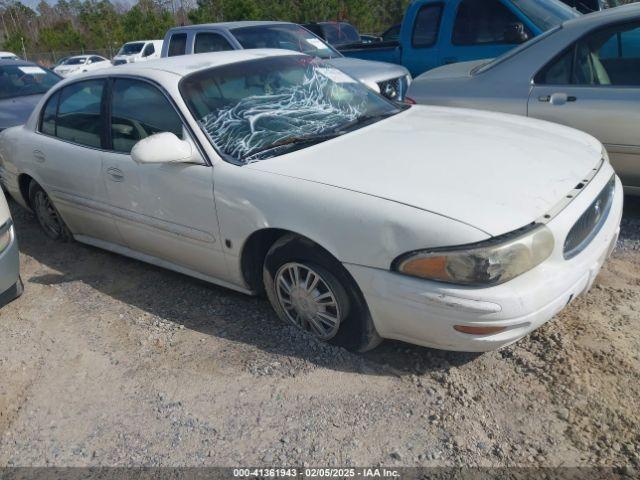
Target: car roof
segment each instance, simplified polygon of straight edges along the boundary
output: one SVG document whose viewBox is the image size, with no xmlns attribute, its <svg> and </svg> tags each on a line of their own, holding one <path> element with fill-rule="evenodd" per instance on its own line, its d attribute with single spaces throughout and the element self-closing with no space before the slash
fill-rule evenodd
<svg viewBox="0 0 640 480">
<path fill-rule="evenodd" d="M 137 40 L 125 42 L 124 45 L 137 43 L 141 43 L 158 42 L 162 42 L 162 40 L 155 40 L 152 39 L 148 40 Z"/>
<path fill-rule="evenodd" d="M 640 3 L 632 3 L 627 5 L 606 9 L 601 11 L 583 15 L 567 21 L 563 23 L 563 28 L 571 29 L 575 28 L 584 29 L 594 28 L 607 23 L 627 20 L 632 21 L 640 18 Z"/>
<path fill-rule="evenodd" d="M 226 22 L 210 23 L 176 27 L 172 28 L 171 31 L 180 30 L 195 30 L 214 27 L 216 28 L 231 29 L 258 26 L 273 25 L 290 24 L 295 25 L 291 22 L 277 21 L 235 21 L 233 22 Z"/>
<path fill-rule="evenodd" d="M 5 66 L 39 66 L 39 65 L 33 62 L 26 61 L 22 60 L 18 60 L 8 59 L 4 60 L 0 59 L 0 67 Z"/>
<path fill-rule="evenodd" d="M 143 75 L 147 71 L 152 70 L 166 72 L 181 76 L 185 76 L 192 73 L 214 67 L 222 66 L 249 60 L 273 57 L 297 55 L 304 55 L 300 52 L 278 49 L 248 49 L 244 50 L 236 50 L 206 53 L 169 57 L 143 62 L 120 65 L 112 69 L 108 69 L 109 74 L 118 73 L 137 75 Z M 96 75 L 108 73 L 104 71 L 96 71 Z"/>
</svg>

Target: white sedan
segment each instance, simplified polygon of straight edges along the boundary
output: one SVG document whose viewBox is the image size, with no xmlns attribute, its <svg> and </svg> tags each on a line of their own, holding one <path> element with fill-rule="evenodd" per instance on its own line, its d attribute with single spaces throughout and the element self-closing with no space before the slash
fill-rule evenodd
<svg viewBox="0 0 640 480">
<path fill-rule="evenodd" d="M 45 96 L 26 124 L 0 133 L 1 178 L 16 201 L 33 210 L 47 235 L 60 240 L 75 239 L 249 294 L 265 292 L 279 316 L 320 339 L 361 351 L 374 346 L 384 337 L 443 349 L 485 351 L 512 343 L 543 324 L 577 296 L 587 291 L 617 241 L 623 201 L 621 186 L 598 140 L 569 128 L 515 116 L 438 107 L 400 106 L 381 97 L 339 70 L 301 54 L 277 50 L 242 50 L 171 58 L 129 65 L 60 82 Z"/>
<path fill-rule="evenodd" d="M 63 77 L 67 77 L 100 69 L 106 68 L 112 66 L 111 62 L 107 59 L 98 55 L 79 55 L 70 57 L 54 68 L 54 72 Z"/>
</svg>

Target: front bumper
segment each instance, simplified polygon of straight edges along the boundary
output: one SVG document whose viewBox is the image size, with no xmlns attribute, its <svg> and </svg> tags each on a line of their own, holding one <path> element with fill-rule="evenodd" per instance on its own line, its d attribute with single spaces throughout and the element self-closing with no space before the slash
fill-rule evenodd
<svg viewBox="0 0 640 480">
<path fill-rule="evenodd" d="M 459 287 L 415 278 L 389 271 L 349 264 L 345 265 L 360 287 L 368 304 L 375 326 L 380 336 L 439 349 L 477 352 L 493 350 L 517 341 L 549 320 L 579 295 L 589 290 L 602 266 L 614 249 L 618 236 L 623 204 L 623 188 L 617 177 L 612 207 L 602 228 L 581 253 L 569 260 L 563 258 L 563 244 L 567 234 L 577 220 L 607 183 L 613 172 L 608 163 L 581 194 L 547 224 L 556 239 L 553 253 L 547 260 L 528 272 L 504 284 L 486 288 Z M 489 335 L 471 335 L 454 330 L 454 325 L 482 327 L 494 326 L 507 327 L 503 332 Z"/>
<path fill-rule="evenodd" d="M 23 288 L 19 273 L 19 253 L 18 244 L 15 233 L 15 228 L 11 225 L 11 239 L 9 245 L 0 254 L 0 308 L 20 296 Z"/>
</svg>

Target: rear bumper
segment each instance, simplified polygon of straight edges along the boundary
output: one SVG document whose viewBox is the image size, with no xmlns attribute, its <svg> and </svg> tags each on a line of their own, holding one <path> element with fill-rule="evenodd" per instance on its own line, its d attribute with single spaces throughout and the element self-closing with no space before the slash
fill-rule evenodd
<svg viewBox="0 0 640 480">
<path fill-rule="evenodd" d="M 563 259 L 562 248 L 565 237 L 577 219 L 602 189 L 612 174 L 610 167 L 606 172 L 601 172 L 579 197 L 547 224 L 556 238 L 556 246 L 550 258 L 532 270 L 504 284 L 487 288 L 458 287 L 419 279 L 388 271 L 349 264 L 345 265 L 361 288 L 367 302 L 378 333 L 383 337 L 440 349 L 464 351 L 489 351 L 513 343 L 548 321 L 576 297 L 589 290 L 602 266 L 615 247 L 619 231 L 623 202 L 623 191 L 621 183 L 617 178 L 613 203 L 607 219 L 599 232 L 581 253 L 569 260 Z M 506 327 L 505 331 L 490 335 L 470 335 L 453 330 L 455 325 L 477 327 L 493 326 Z"/>
</svg>

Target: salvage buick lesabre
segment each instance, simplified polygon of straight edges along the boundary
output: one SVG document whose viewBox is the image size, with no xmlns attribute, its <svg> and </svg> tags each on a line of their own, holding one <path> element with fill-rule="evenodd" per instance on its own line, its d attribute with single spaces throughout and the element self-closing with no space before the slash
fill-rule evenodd
<svg viewBox="0 0 640 480">
<path fill-rule="evenodd" d="M 617 242 L 623 200 L 621 186 L 600 143 L 590 136 L 563 126 L 502 114 L 437 107 L 399 106 L 375 93 L 341 71 L 305 55 L 275 50 L 246 50 L 169 58 L 94 73 L 58 84 L 43 99 L 25 126 L 8 129 L 0 134 L 1 176 L 9 192 L 22 205 L 33 210 L 44 231 L 55 240 L 73 239 L 142 260 L 249 294 L 265 292 L 279 316 L 322 340 L 360 350 L 374 347 L 384 337 L 444 349 L 484 351 L 512 343 L 541 325 L 588 288 Z"/>
</svg>

